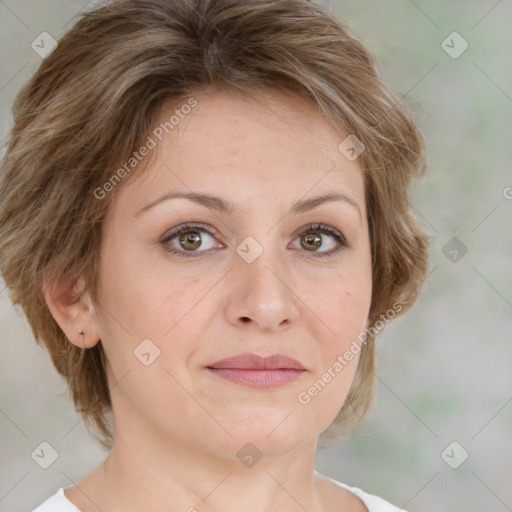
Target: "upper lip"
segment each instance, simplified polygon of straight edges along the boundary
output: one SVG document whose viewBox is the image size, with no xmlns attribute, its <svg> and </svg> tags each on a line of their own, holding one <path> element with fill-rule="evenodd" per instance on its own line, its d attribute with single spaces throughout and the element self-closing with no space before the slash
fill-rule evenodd
<svg viewBox="0 0 512 512">
<path fill-rule="evenodd" d="M 305 370 L 304 366 L 298 361 L 292 358 L 282 354 L 277 354 L 266 357 L 262 357 L 255 354 L 247 353 L 246 353 L 224 359 L 222 359 L 207 367 L 217 369 L 221 368 L 238 369 L 271 370 L 282 369 L 286 369 Z"/>
</svg>

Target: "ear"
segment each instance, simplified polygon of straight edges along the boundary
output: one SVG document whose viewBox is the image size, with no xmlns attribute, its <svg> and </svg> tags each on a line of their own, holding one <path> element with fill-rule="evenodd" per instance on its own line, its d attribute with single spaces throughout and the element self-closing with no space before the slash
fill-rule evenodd
<svg viewBox="0 0 512 512">
<path fill-rule="evenodd" d="M 47 305 L 53 317 L 70 341 L 72 343 L 80 348 L 91 348 L 95 346 L 100 339 L 97 330 L 93 305 L 88 293 L 84 291 L 84 281 L 82 277 L 76 281 L 72 281 L 68 279 L 63 279 L 56 282 L 47 283 L 44 287 L 43 294 Z"/>
</svg>

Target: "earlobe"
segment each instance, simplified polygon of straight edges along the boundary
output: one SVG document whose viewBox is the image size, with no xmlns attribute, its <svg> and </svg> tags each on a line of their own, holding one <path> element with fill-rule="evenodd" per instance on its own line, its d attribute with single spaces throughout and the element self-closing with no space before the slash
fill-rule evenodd
<svg viewBox="0 0 512 512">
<path fill-rule="evenodd" d="M 84 280 L 81 278 L 76 281 L 72 281 L 68 279 L 62 279 L 56 282 L 46 283 L 43 290 L 43 294 L 48 308 L 53 317 L 67 337 L 72 343 L 80 348 L 91 348 L 97 344 L 99 340 L 94 314 L 94 309 L 88 295 L 84 290 Z"/>
</svg>

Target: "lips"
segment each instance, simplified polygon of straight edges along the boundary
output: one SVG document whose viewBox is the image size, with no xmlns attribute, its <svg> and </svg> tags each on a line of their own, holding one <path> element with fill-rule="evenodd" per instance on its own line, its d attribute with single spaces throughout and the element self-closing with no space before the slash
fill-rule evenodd
<svg viewBox="0 0 512 512">
<path fill-rule="evenodd" d="M 221 360 L 207 367 L 209 371 L 217 376 L 236 384 L 258 389 L 270 389 L 280 387 L 297 379 L 307 372 L 300 362 L 287 356 L 280 354 L 264 357 L 248 353 Z"/>
<path fill-rule="evenodd" d="M 303 370 L 305 369 L 299 361 L 284 355 L 278 354 L 266 357 L 261 357 L 257 355 L 247 353 L 218 361 L 209 367 L 215 369 L 226 368 L 230 369 L 263 370 L 291 369 L 296 370 Z"/>
</svg>

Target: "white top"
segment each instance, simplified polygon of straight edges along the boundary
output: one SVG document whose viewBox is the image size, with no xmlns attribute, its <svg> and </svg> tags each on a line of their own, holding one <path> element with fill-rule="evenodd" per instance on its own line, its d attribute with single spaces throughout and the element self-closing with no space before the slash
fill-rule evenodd
<svg viewBox="0 0 512 512">
<path fill-rule="evenodd" d="M 395 506 L 377 496 L 365 492 L 358 488 L 349 486 L 326 476 L 322 475 L 330 481 L 351 492 L 361 499 L 370 512 L 408 512 L 403 509 Z M 56 494 L 51 497 L 31 512 L 82 512 L 67 499 L 64 493 L 64 488 L 59 488 Z M 320 474 L 315 470 L 316 475 Z"/>
</svg>

